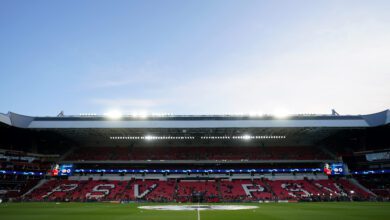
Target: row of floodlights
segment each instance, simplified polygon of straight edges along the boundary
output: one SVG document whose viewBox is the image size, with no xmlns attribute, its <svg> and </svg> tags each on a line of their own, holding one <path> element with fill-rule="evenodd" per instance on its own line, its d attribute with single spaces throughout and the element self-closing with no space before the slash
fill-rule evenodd
<svg viewBox="0 0 390 220">
<path fill-rule="evenodd" d="M 192 140 L 196 138 L 193 136 L 111 136 L 110 139 L 113 140 Z M 226 140 L 232 139 L 236 140 L 237 139 L 247 140 L 256 139 L 284 139 L 287 137 L 285 136 L 281 136 L 269 135 L 259 136 L 244 135 L 240 136 L 202 136 L 199 138 L 203 140 L 214 139 L 228 139 Z"/>
<path fill-rule="evenodd" d="M 114 137 L 110 137 L 110 139 L 115 140 L 188 140 L 195 139 L 195 137 L 191 136 L 112 136 Z"/>
<path fill-rule="evenodd" d="M 103 114 L 103 116 L 109 118 L 109 119 L 118 120 L 124 116 L 129 117 L 140 118 L 145 119 L 149 117 L 170 117 L 175 116 L 175 114 L 167 113 L 150 113 L 142 111 L 138 112 L 134 112 L 130 114 L 123 114 L 121 111 L 117 110 L 112 110 Z M 286 118 L 291 115 L 289 112 L 283 109 L 278 109 L 272 114 L 264 114 L 260 112 L 240 113 L 227 113 L 219 115 L 218 116 L 237 116 L 241 117 L 245 116 L 250 117 L 261 117 L 270 116 L 278 118 Z M 82 117 L 92 117 L 99 116 L 95 113 L 83 113 L 79 114 Z M 206 116 L 216 116 L 218 115 L 203 115 Z"/>
<path fill-rule="evenodd" d="M 80 113 L 79 116 L 82 117 L 92 117 L 99 116 L 95 113 Z"/>
<path fill-rule="evenodd" d="M 242 139 L 246 140 L 255 139 L 284 139 L 287 137 L 285 136 L 278 136 L 272 135 L 260 136 L 242 135 L 244 136 L 202 136 L 201 139 Z"/>
</svg>

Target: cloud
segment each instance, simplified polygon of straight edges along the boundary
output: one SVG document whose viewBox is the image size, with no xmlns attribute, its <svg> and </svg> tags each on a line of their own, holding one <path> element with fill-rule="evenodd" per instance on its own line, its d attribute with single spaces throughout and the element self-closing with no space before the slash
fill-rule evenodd
<svg viewBox="0 0 390 220">
<path fill-rule="evenodd" d="M 182 78 L 178 77 L 180 73 L 171 73 L 168 77 L 157 72 L 158 66 L 152 71 L 148 71 L 134 79 L 127 79 L 119 76 L 119 80 L 102 81 L 101 86 L 114 87 L 131 84 L 146 85 L 153 79 L 153 89 L 140 90 L 138 99 L 95 99 L 94 103 L 105 106 L 119 106 L 125 108 L 140 108 L 152 111 L 160 110 L 180 114 L 201 114 L 251 112 L 273 113 L 277 109 L 284 109 L 293 113 L 329 113 L 333 107 L 343 114 L 364 114 L 383 110 L 390 107 L 390 91 L 388 87 L 390 80 L 390 28 L 387 22 L 373 12 L 357 13 L 339 11 L 335 14 L 328 14 L 313 20 L 296 24 L 285 30 L 281 30 L 272 42 L 267 51 L 260 51 L 250 54 L 238 50 L 236 60 L 228 60 L 221 62 L 217 56 L 215 65 L 210 64 L 196 70 L 188 69 L 189 76 Z M 261 40 L 252 44 L 261 44 Z M 204 72 L 210 73 L 205 76 Z"/>
<path fill-rule="evenodd" d="M 336 18 L 333 22 L 325 21 L 311 25 L 302 26 L 288 36 L 292 38 L 274 49 L 280 52 L 269 56 L 266 60 L 255 56 L 245 58 L 246 67 L 225 65 L 219 68 L 216 73 L 207 77 L 199 78 L 177 85 L 171 90 L 170 95 L 176 98 L 174 103 L 186 111 L 196 110 L 202 112 L 220 113 L 227 112 L 244 112 L 257 111 L 271 113 L 278 108 L 284 108 L 295 113 L 329 113 L 333 107 L 345 114 L 358 114 L 371 113 L 390 108 L 390 91 L 387 86 L 390 81 L 390 64 L 387 59 L 390 55 L 390 28 L 383 22 L 376 20 L 370 20 L 350 19 L 344 22 L 337 22 Z"/>
</svg>

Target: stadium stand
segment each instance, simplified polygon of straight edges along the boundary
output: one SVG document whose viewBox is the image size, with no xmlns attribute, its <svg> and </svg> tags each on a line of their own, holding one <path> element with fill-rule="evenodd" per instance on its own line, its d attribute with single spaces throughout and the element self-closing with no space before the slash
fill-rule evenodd
<svg viewBox="0 0 390 220">
<path fill-rule="evenodd" d="M 390 177 L 387 175 L 378 174 L 380 175 L 371 175 L 367 176 L 367 175 L 358 176 L 354 177 L 357 178 L 361 184 L 368 188 L 370 191 L 383 198 L 388 199 L 390 198 Z"/>
<path fill-rule="evenodd" d="M 39 178 L 35 178 L 30 176 L 14 175 L 6 175 L 0 174 L 0 196 L 8 198 L 18 198 L 21 196 L 34 186 L 39 182 Z"/>
<path fill-rule="evenodd" d="M 229 202 L 268 200 L 305 200 L 314 197 L 333 199 L 347 198 L 351 196 L 358 197 L 364 199 L 371 197 L 368 193 L 344 179 L 337 180 L 278 180 L 258 179 L 254 180 L 242 179 L 237 179 L 233 180 L 204 180 L 200 181 L 194 180 L 170 180 L 166 181 L 156 180 L 135 180 L 125 181 L 103 180 L 71 181 L 73 180 L 52 180 L 31 192 L 26 199 L 34 201 L 135 201 L 140 200 L 162 202 L 174 201 L 183 202 L 191 202 L 201 197 L 203 202 L 231 201 Z"/>
<path fill-rule="evenodd" d="M 127 202 L 243 202 L 276 201 L 290 202 L 305 201 L 358 201 L 362 200 L 389 201 L 390 187 L 387 167 L 390 167 L 389 150 L 390 142 L 388 136 L 390 126 L 383 124 L 373 124 L 379 121 L 384 123 L 388 118 L 371 121 L 362 116 L 298 116 L 284 120 L 280 120 L 267 116 L 258 118 L 229 116 L 178 116 L 166 118 L 143 119 L 149 127 L 157 121 L 158 126 L 150 128 L 125 127 L 129 124 L 139 125 L 140 119 L 128 118 L 112 121 L 102 117 L 85 118 L 81 117 L 32 117 L 10 114 L 9 124 L 0 123 L 0 199 L 14 201 L 72 201 L 81 202 L 104 201 Z M 235 127 L 223 126 L 233 122 Z M 166 122 L 168 127 L 158 127 Z M 378 114 L 382 117 L 390 112 Z M 28 139 L 18 138 L 28 135 Z M 253 136 L 245 135 L 252 132 Z"/>
</svg>

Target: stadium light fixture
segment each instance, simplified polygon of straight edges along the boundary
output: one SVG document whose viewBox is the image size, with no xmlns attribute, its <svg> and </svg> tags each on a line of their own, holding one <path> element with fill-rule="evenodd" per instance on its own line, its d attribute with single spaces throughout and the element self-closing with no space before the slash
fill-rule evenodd
<svg viewBox="0 0 390 220">
<path fill-rule="evenodd" d="M 144 140 L 148 141 L 153 140 L 193 140 L 196 138 L 193 136 L 159 136 L 148 135 L 144 136 L 113 136 L 109 137 L 109 139 L 114 140 Z"/>
<path fill-rule="evenodd" d="M 250 140 L 251 138 L 251 136 L 249 135 L 244 135 L 243 134 L 242 139 L 246 140 Z"/>
<path fill-rule="evenodd" d="M 104 114 L 105 116 L 106 117 L 113 120 L 117 120 L 121 118 L 122 118 L 122 114 L 121 112 L 117 110 L 113 110 L 113 111 L 108 112 Z"/>
<path fill-rule="evenodd" d="M 147 135 L 145 136 L 112 136 L 108 139 L 115 140 L 165 140 L 193 140 L 197 138 L 194 136 L 159 136 Z M 238 136 L 228 136 L 224 135 L 226 136 L 202 136 L 198 138 L 205 140 L 205 139 L 209 139 L 216 140 L 214 139 L 221 140 L 231 140 L 229 139 L 236 140 L 241 140 L 262 139 L 286 139 L 286 136 L 280 136 L 282 135 L 277 136 L 273 135 L 257 136 L 246 135 Z"/>
<path fill-rule="evenodd" d="M 149 113 L 146 111 L 136 111 L 132 113 L 131 112 L 131 116 L 135 118 L 142 119 L 146 119 L 151 116 L 152 116 L 152 117 L 157 115 L 150 113 Z"/>
<path fill-rule="evenodd" d="M 277 109 L 273 112 L 275 113 L 273 114 L 275 117 L 280 119 L 287 118 L 290 114 L 287 110 L 283 109 Z"/>
<path fill-rule="evenodd" d="M 286 139 L 286 136 L 278 135 L 277 136 L 273 135 L 255 136 L 248 135 L 238 136 L 228 136 L 224 135 L 226 136 L 201 136 L 200 139 L 240 139 L 244 140 L 257 139 Z"/>
</svg>

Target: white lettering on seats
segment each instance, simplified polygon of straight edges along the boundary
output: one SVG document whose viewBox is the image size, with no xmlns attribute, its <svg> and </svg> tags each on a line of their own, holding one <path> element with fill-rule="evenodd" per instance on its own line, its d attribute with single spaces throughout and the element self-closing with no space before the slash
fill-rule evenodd
<svg viewBox="0 0 390 220">
<path fill-rule="evenodd" d="M 304 190 L 300 184 L 294 184 L 285 183 L 281 184 L 281 187 L 287 191 L 288 191 L 288 194 L 293 197 L 306 197 L 310 196 L 310 193 L 308 191 Z"/>
<path fill-rule="evenodd" d="M 347 196 L 347 192 L 346 194 L 345 190 L 343 190 L 342 186 L 338 185 L 340 184 L 334 183 L 334 185 L 338 191 L 339 191 L 342 196 Z"/>
<path fill-rule="evenodd" d="M 110 193 L 110 189 L 114 189 L 115 187 L 115 185 L 113 184 L 97 184 L 92 190 L 92 192 L 86 194 L 86 198 L 89 199 L 98 199 L 104 197 Z"/>
<path fill-rule="evenodd" d="M 140 185 L 136 184 L 134 186 L 134 197 L 137 198 L 142 198 L 144 197 L 157 187 L 157 184 L 154 184 L 149 187 L 144 192 L 140 194 L 139 186 Z"/>
<path fill-rule="evenodd" d="M 62 184 L 56 187 L 51 191 L 47 193 L 48 194 L 42 196 L 42 198 L 43 198 L 47 197 L 56 192 L 66 192 L 71 191 L 77 188 L 78 186 L 78 184 Z"/>
<path fill-rule="evenodd" d="M 264 187 L 260 186 L 261 185 L 246 184 L 242 184 L 242 188 L 243 188 L 245 192 L 248 197 L 252 197 L 252 193 L 250 192 L 264 192 Z"/>
<path fill-rule="evenodd" d="M 315 184 L 318 188 L 323 189 L 327 191 L 328 191 L 328 192 L 333 194 L 333 193 L 337 195 L 338 195 L 340 194 L 336 191 L 334 191 L 328 187 L 324 186 L 323 185 L 319 183 L 315 183 Z"/>
</svg>

